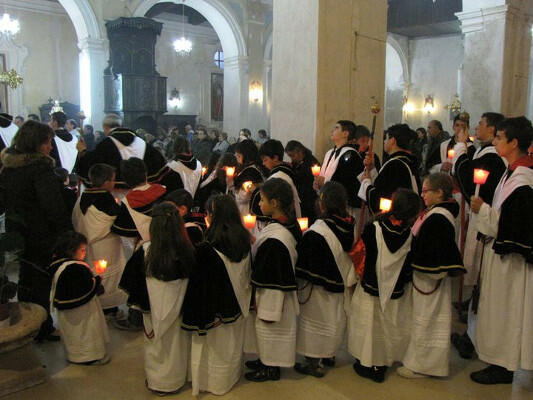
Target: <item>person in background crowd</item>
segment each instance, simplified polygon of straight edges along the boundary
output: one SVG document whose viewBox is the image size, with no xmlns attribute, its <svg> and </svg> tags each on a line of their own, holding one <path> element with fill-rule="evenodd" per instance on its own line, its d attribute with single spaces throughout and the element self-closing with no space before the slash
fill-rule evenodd
<svg viewBox="0 0 533 400">
<path fill-rule="evenodd" d="M 17 115 L 14 119 L 14 124 L 19 128 L 21 127 L 24 122 L 24 118 L 20 115 Z"/>
<path fill-rule="evenodd" d="M 212 150 L 218 152 L 222 154 L 226 152 L 228 149 L 230 145 L 228 141 L 228 136 L 226 132 L 221 132 L 218 138 L 218 142 L 217 142 Z"/>
</svg>

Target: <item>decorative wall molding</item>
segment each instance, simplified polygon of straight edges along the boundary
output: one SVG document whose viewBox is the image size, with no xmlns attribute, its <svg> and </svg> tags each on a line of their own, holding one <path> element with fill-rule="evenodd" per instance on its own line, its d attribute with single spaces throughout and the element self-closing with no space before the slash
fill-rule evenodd
<svg viewBox="0 0 533 400">
<path fill-rule="evenodd" d="M 62 16 L 68 16 L 68 15 L 64 8 L 58 3 L 50 1 L 42 0 L 1 0 L 6 9 L 14 9 L 29 12 L 40 13 L 49 15 Z"/>
</svg>

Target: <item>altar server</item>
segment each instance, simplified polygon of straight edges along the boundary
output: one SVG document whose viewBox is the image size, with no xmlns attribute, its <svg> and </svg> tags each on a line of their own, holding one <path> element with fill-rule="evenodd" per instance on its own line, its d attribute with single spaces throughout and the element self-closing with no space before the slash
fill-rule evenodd
<svg viewBox="0 0 533 400">
<path fill-rule="evenodd" d="M 251 182 L 256 187 L 260 185 L 264 180 L 263 170 L 261 167 L 261 160 L 259 159 L 258 150 L 254 142 L 250 140 L 244 140 L 236 144 L 235 155 L 239 165 L 234 178 L 228 178 L 228 184 L 234 195 L 241 215 L 246 215 L 251 211 L 254 195 L 254 191 L 242 186 L 246 182 Z M 258 190 L 255 194 L 259 195 Z M 259 204 L 257 199 L 256 204 Z"/>
<path fill-rule="evenodd" d="M 298 252 L 298 261 L 296 267 L 296 276 L 305 282 L 299 292 L 299 296 L 302 303 L 299 321 L 296 351 L 306 357 L 306 364 L 296 363 L 295 370 L 300 373 L 322 378 L 325 374 L 323 366 L 334 366 L 335 356 L 344 338 L 346 325 L 345 300 L 348 293 L 347 288 L 355 283 L 352 260 L 348 254 L 354 242 L 354 219 L 346 212 L 346 191 L 339 182 L 329 181 L 320 189 L 319 206 L 321 215 L 305 233 L 297 248 Z"/>
<path fill-rule="evenodd" d="M 109 354 L 106 350 L 106 345 L 109 341 L 108 329 L 106 323 L 98 297 L 103 291 L 100 276 L 95 276 L 85 261 L 87 241 L 85 237 L 77 232 L 68 231 L 59 236 L 53 255 L 55 259 L 49 267 L 49 271 L 53 278 L 50 299 L 51 307 L 58 310 L 57 317 L 68 360 L 73 363 L 87 364 L 107 364 L 110 359 Z"/>
<path fill-rule="evenodd" d="M 5 113 L 0 113 L 0 151 L 7 147 L 10 147 L 13 139 L 19 128 L 19 127 L 12 122 L 14 118 L 10 115 Z"/>
<path fill-rule="evenodd" d="M 296 245 L 301 236 L 301 232 L 294 218 L 292 190 L 288 183 L 277 177 L 265 182 L 261 189 L 260 207 L 263 215 L 270 217 L 270 220 L 257 237 L 253 245 L 252 284 L 255 290 L 254 303 L 256 307 L 255 327 L 259 359 L 244 364 L 253 371 L 245 374 L 246 379 L 258 382 L 280 379 L 280 367 L 293 367 L 295 362 L 295 353 L 298 307 L 297 288 L 294 270 L 297 259 Z"/>
<path fill-rule="evenodd" d="M 360 283 L 356 288 L 351 301 L 348 320 L 348 350 L 356 359 L 353 368 L 358 375 L 379 382 L 384 382 L 386 370 L 396 361 L 402 360 L 409 343 L 412 307 L 410 254 L 412 238 L 411 227 L 420 210 L 419 195 L 410 190 L 402 188 L 393 193 L 391 211 L 380 214 L 374 222 L 366 226 L 361 236 L 363 247 L 357 250 L 364 252 L 364 268 Z"/>
<path fill-rule="evenodd" d="M 191 276 L 184 302 L 183 329 L 192 332 L 191 366 L 193 395 L 198 395 L 200 391 L 207 391 L 217 395 L 222 395 L 228 392 L 240 378 L 242 373 L 244 335 L 245 331 L 245 319 L 249 313 L 251 294 L 250 276 L 251 272 L 250 235 L 242 223 L 242 219 L 232 196 L 219 194 L 211 197 L 207 203 L 207 217 L 210 226 L 206 234 L 206 241 L 197 247 L 197 266 Z"/>
<path fill-rule="evenodd" d="M 499 155 L 507 160 L 509 167 L 502 177 L 496 189 L 491 207 L 479 197 L 472 197 L 471 202 L 472 211 L 477 214 L 477 230 L 491 240 L 484 247 L 481 271 L 479 304 L 476 333 L 476 349 L 481 360 L 490 363 L 488 367 L 471 374 L 471 380 L 483 384 L 512 383 L 514 372 L 520 369 L 533 370 L 533 313 L 531 307 L 533 303 L 533 230 L 533 159 L 527 152 L 533 138 L 533 129 L 530 121 L 524 117 L 508 118 L 498 125 L 497 132 L 494 144 Z"/>
<path fill-rule="evenodd" d="M 65 168 L 70 174 L 74 167 L 78 153 L 77 148 L 78 138 L 65 129 L 65 124 L 67 120 L 67 116 L 61 111 L 51 113 L 51 119 L 48 125 L 55 131 L 55 136 L 52 142 L 52 149 L 49 155 L 56 160 L 56 165 Z"/>
<path fill-rule="evenodd" d="M 426 213 L 417 220 L 413 228 L 414 240 L 411 266 L 413 270 L 412 286 L 413 306 L 413 317 L 408 348 L 403 358 L 403 367 L 398 368 L 397 373 L 406 378 L 422 378 L 430 376 L 448 376 L 452 311 L 451 307 L 452 285 L 450 277 L 464 272 L 461 256 L 455 240 L 455 223 L 459 210 L 459 204 L 452 198 L 453 184 L 452 179 L 448 174 L 440 172 L 428 176 L 425 180 L 422 189 L 422 197 L 427 208 Z"/>
</svg>

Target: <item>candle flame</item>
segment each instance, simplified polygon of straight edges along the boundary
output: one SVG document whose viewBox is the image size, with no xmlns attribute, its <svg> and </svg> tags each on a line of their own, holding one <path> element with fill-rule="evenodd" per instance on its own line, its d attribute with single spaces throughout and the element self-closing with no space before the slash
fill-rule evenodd
<svg viewBox="0 0 533 400">
<path fill-rule="evenodd" d="M 308 218 L 306 217 L 302 217 L 297 219 L 299 225 L 302 232 L 305 232 L 308 228 Z"/>
<path fill-rule="evenodd" d="M 391 209 L 392 204 L 392 200 L 390 199 L 384 198 L 380 198 L 380 202 L 379 207 L 382 212 L 389 212 Z"/>
<path fill-rule="evenodd" d="M 320 171 L 321 167 L 317 164 L 316 164 L 311 167 L 311 168 L 313 176 L 315 176 L 315 177 L 320 175 Z"/>
</svg>

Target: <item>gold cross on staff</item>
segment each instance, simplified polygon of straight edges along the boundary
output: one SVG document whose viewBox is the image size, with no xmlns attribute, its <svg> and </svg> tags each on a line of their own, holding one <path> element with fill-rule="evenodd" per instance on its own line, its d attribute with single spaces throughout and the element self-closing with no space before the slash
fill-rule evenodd
<svg viewBox="0 0 533 400">
<path fill-rule="evenodd" d="M 23 80 L 23 79 L 14 69 L 8 70 L 10 71 L 0 73 L 0 81 L 1 83 L 5 83 L 11 87 L 12 89 L 16 89 L 18 86 L 22 84 Z"/>
</svg>

